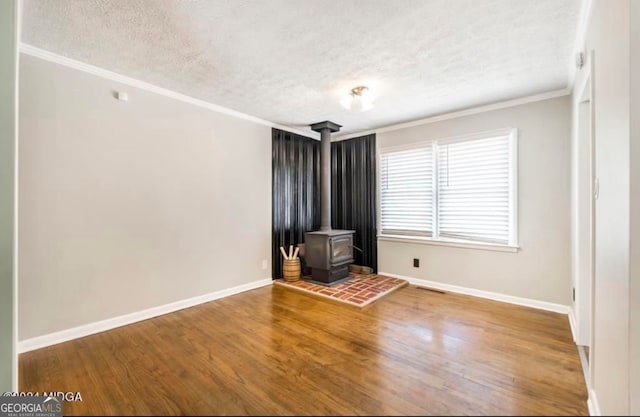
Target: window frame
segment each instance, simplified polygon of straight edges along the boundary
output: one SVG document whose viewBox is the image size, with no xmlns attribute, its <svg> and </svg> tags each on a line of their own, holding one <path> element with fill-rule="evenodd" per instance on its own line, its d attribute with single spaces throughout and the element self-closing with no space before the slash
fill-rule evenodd
<svg viewBox="0 0 640 417">
<path fill-rule="evenodd" d="M 378 241 L 401 242 L 467 248 L 502 251 L 507 252 L 517 252 L 519 248 L 518 231 L 518 128 L 503 128 L 459 136 L 439 138 L 402 145 L 378 148 L 377 163 L 377 175 L 378 191 L 376 200 Z M 439 202 L 439 192 L 437 184 L 438 180 L 437 173 L 438 145 L 485 139 L 498 136 L 508 136 L 509 156 L 509 205 L 510 209 L 509 224 L 509 240 L 507 244 L 483 242 L 463 239 L 443 238 L 439 236 L 439 224 L 438 220 Z M 433 227 L 432 236 L 406 233 L 400 234 L 383 233 L 382 228 L 381 203 L 382 197 L 382 157 L 383 153 L 402 151 L 422 148 L 433 145 L 434 170 L 433 197 Z"/>
</svg>

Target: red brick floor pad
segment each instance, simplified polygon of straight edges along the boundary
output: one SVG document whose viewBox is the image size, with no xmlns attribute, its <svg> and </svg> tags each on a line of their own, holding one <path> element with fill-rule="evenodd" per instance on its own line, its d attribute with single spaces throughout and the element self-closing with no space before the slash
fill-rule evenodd
<svg viewBox="0 0 640 417">
<path fill-rule="evenodd" d="M 351 278 L 348 280 L 331 287 L 316 284 L 302 279 L 295 281 L 286 281 L 282 279 L 275 280 L 275 284 L 312 295 L 323 297 L 359 307 L 364 307 L 397 289 L 409 284 L 406 280 L 373 274 L 371 275 L 365 275 L 354 273 L 350 273 Z"/>
</svg>

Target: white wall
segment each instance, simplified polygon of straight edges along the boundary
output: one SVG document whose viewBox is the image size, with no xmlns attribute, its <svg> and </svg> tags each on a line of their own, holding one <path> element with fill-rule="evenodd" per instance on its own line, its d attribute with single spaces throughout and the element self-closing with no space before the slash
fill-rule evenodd
<svg viewBox="0 0 640 417">
<path fill-rule="evenodd" d="M 0 2 L 0 392 L 15 390 L 16 372 L 15 332 L 14 267 L 14 228 L 15 180 L 16 114 L 17 52 L 18 32 L 17 11 L 18 3 L 14 0 Z"/>
<path fill-rule="evenodd" d="M 228 116 L 23 54 L 20 69 L 20 222 L 19 339 L 23 340 L 271 277 L 270 266 L 262 270 L 262 260 L 271 260 L 271 129 L 267 126 Z M 112 95 L 118 89 L 129 93 L 129 102 L 117 101 Z"/>
<path fill-rule="evenodd" d="M 382 148 L 509 127 L 518 128 L 519 141 L 518 186 L 519 251 L 514 253 L 400 242 L 378 241 L 379 271 L 507 295 L 566 305 L 571 303 L 570 183 L 570 96 L 555 98 L 407 128 L 377 134 L 378 147 Z M 412 267 L 412 258 L 420 258 L 420 268 Z"/>
<path fill-rule="evenodd" d="M 595 153 L 596 175 L 599 179 L 599 197 L 596 201 L 594 311 L 593 333 L 590 365 L 592 369 L 590 402 L 598 406 L 603 414 L 627 415 L 630 411 L 630 341 L 629 337 L 630 315 L 630 148 L 630 113 L 629 22 L 630 2 L 626 0 L 607 1 L 595 0 L 587 32 L 585 50 L 589 55 L 593 50 L 594 58 L 594 99 Z M 584 75 L 584 70 L 577 74 L 577 86 Z"/>
<path fill-rule="evenodd" d="M 640 415 L 640 1 L 631 1 L 630 26 L 631 30 L 630 51 L 631 99 L 630 103 L 631 127 L 631 150 L 630 154 L 631 184 L 630 218 L 631 226 L 630 235 L 631 239 L 630 244 L 630 331 L 630 415 Z"/>
</svg>

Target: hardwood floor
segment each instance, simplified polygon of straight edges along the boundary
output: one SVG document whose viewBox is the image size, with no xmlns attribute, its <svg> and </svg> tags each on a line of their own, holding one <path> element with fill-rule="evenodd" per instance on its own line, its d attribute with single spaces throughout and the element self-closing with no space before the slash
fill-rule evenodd
<svg viewBox="0 0 640 417">
<path fill-rule="evenodd" d="M 444 294 L 407 286 L 363 309 L 329 302 L 277 286 L 268 286 L 131 325 L 20 355 L 20 391 L 46 391 L 81 392 L 83 402 L 65 402 L 65 415 L 449 415 L 588 415 L 586 403 L 587 396 L 577 349 L 572 341 L 567 316 L 456 294 Z"/>
</svg>

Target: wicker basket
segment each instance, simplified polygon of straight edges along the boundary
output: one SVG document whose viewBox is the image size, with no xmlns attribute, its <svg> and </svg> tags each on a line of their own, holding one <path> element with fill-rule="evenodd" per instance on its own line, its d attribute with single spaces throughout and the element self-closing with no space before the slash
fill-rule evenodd
<svg viewBox="0 0 640 417">
<path fill-rule="evenodd" d="M 296 258 L 292 259 L 283 259 L 283 276 L 284 280 L 289 282 L 296 281 L 300 279 L 301 273 L 300 258 Z"/>
</svg>

